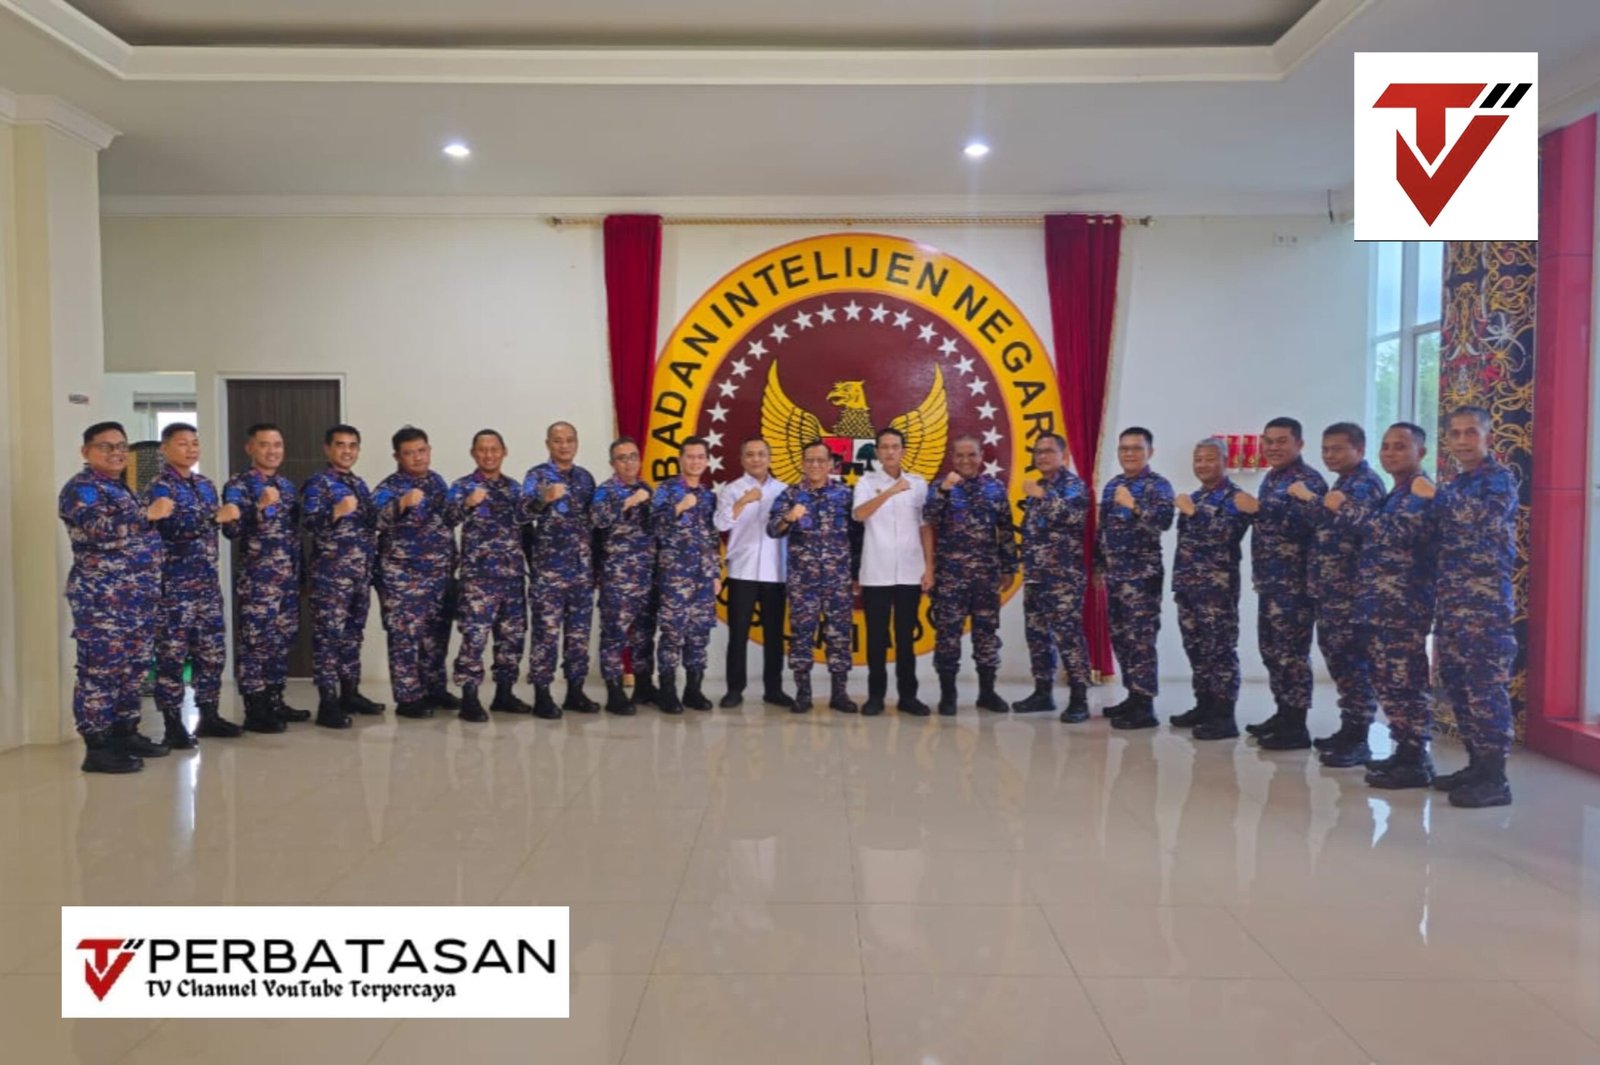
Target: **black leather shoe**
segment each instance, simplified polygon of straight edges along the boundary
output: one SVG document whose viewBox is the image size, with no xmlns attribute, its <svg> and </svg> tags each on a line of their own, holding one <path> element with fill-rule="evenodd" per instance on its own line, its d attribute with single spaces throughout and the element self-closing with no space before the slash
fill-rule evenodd
<svg viewBox="0 0 1600 1065">
<path fill-rule="evenodd" d="M 180 710 L 164 710 L 162 714 L 164 726 L 162 744 L 170 750 L 184 750 L 195 749 L 198 745 L 196 739 L 186 728 Z"/>
<path fill-rule="evenodd" d="M 489 715 L 480 702 L 477 685 L 463 685 L 458 717 L 462 720 L 473 723 L 481 723 L 489 720 Z"/>
<path fill-rule="evenodd" d="M 1124 710 L 1112 717 L 1111 727 L 1118 730 L 1140 730 L 1158 727 L 1160 723 L 1153 710 L 1152 698 L 1145 695 L 1132 695 L 1129 699 Z"/>
<path fill-rule="evenodd" d="M 1455 772 L 1443 775 L 1435 776 L 1431 786 L 1435 791 L 1449 792 L 1475 778 L 1480 770 L 1480 757 L 1472 748 L 1467 747 L 1468 764 Z"/>
<path fill-rule="evenodd" d="M 885 710 L 885 701 L 881 697 L 877 698 L 873 698 L 869 697 L 861 708 L 861 716 L 875 716 L 883 714 Z"/>
<path fill-rule="evenodd" d="M 831 677 L 831 697 L 828 705 L 832 709 L 839 712 L 849 714 L 857 714 L 859 709 L 856 703 L 849 698 L 847 690 L 848 680 L 848 674 L 839 674 Z"/>
<path fill-rule="evenodd" d="M 286 703 L 284 697 L 285 686 L 281 684 L 267 686 L 267 691 L 271 698 L 273 709 L 282 720 L 289 723 L 301 723 L 309 720 L 312 715 L 309 711 L 291 706 Z"/>
<path fill-rule="evenodd" d="M 1267 719 L 1259 723 L 1247 724 L 1243 729 L 1248 735 L 1257 737 L 1277 729 L 1285 723 L 1285 717 L 1281 710 L 1277 710 Z"/>
<path fill-rule="evenodd" d="M 1366 740 L 1351 742 L 1340 740 L 1323 748 L 1319 755 L 1319 760 L 1322 765 L 1329 768 L 1344 768 L 1365 767 L 1371 760 L 1371 750 Z"/>
<path fill-rule="evenodd" d="M 369 699 L 359 691 L 359 685 L 353 681 L 342 681 L 340 685 L 340 698 L 347 713 L 368 716 L 375 716 L 383 714 L 387 706 Z"/>
<path fill-rule="evenodd" d="M 1035 682 L 1035 690 L 1022 699 L 1012 704 L 1012 712 L 1016 714 L 1049 713 L 1057 710 L 1053 694 L 1053 683 L 1047 680 Z"/>
<path fill-rule="evenodd" d="M 1270 732 L 1256 734 L 1257 744 L 1262 749 L 1279 751 L 1312 749 L 1312 738 L 1304 725 L 1286 723 Z"/>
<path fill-rule="evenodd" d="M 979 694 L 975 703 L 979 708 L 998 713 L 1011 713 L 1011 704 L 998 695 L 995 689 L 996 674 L 994 670 L 987 670 L 979 669 Z"/>
<path fill-rule="evenodd" d="M 1197 697 L 1196 705 L 1189 710 L 1169 717 L 1169 723 L 1176 728 L 1192 728 L 1206 720 L 1210 713 L 1210 700 L 1205 697 Z"/>
<path fill-rule="evenodd" d="M 1213 741 L 1237 738 L 1240 734 L 1235 715 L 1235 705 L 1233 701 L 1217 700 L 1210 705 L 1210 713 L 1205 720 L 1193 727 L 1191 734 L 1193 739 L 1201 741 Z"/>
<path fill-rule="evenodd" d="M 620 679 L 606 681 L 607 698 L 603 708 L 610 714 L 621 716 L 632 716 L 636 713 L 634 705 Z"/>
<path fill-rule="evenodd" d="M 779 707 L 787 709 L 792 706 L 793 700 L 791 696 L 781 690 L 763 693 L 763 701 L 765 704 Z"/>
<path fill-rule="evenodd" d="M 437 691 L 428 693 L 425 699 L 433 708 L 446 710 L 459 710 L 461 706 L 461 700 L 446 689 L 441 689 Z"/>
<path fill-rule="evenodd" d="M 635 706 L 644 705 L 654 705 L 659 697 L 658 689 L 648 675 L 636 674 L 631 699 Z"/>
<path fill-rule="evenodd" d="M 1386 790 L 1421 789 L 1430 787 L 1434 778 L 1432 760 L 1425 744 L 1415 741 L 1401 741 L 1390 758 L 1370 763 L 1365 778 L 1365 782 L 1369 787 Z"/>
<path fill-rule="evenodd" d="M 681 700 L 684 707 L 698 711 L 710 711 L 713 707 L 713 703 L 702 693 L 703 671 L 697 670 L 688 670 L 686 674 L 686 680 Z"/>
<path fill-rule="evenodd" d="M 719 700 L 717 705 L 721 708 L 728 709 L 739 707 L 743 702 L 742 692 L 729 691 Z"/>
<path fill-rule="evenodd" d="M 1479 757 L 1477 773 L 1450 791 L 1448 795 L 1450 805 L 1463 808 L 1480 808 L 1510 805 L 1512 801 L 1512 793 L 1504 770 L 1505 756 L 1501 754 L 1484 754 Z"/>
<path fill-rule="evenodd" d="M 958 693 L 956 685 L 956 674 L 948 672 L 942 672 L 938 674 L 940 689 L 940 694 L 937 704 L 938 711 L 941 715 L 948 716 L 956 714 L 958 709 Z"/>
<path fill-rule="evenodd" d="M 566 695 L 561 705 L 563 710 L 585 713 L 596 713 L 601 709 L 600 704 L 589 698 L 584 691 L 581 682 L 576 682 L 569 680 L 566 686 Z"/>
<path fill-rule="evenodd" d="M 332 689 L 319 689 L 319 702 L 315 717 L 315 725 L 326 728 L 340 730 L 351 728 L 353 724 L 346 706 L 346 700 Z"/>
<path fill-rule="evenodd" d="M 490 705 L 489 709 L 494 712 L 521 714 L 531 714 L 533 710 L 531 705 L 517 697 L 514 690 L 514 682 L 496 682 L 495 696 Z"/>
<path fill-rule="evenodd" d="M 113 737 L 106 733 L 95 735 L 84 735 L 84 741 L 86 750 L 85 757 L 80 767 L 84 773 L 122 774 L 136 772 L 143 768 L 143 759 L 131 754 L 113 742 Z"/>
<path fill-rule="evenodd" d="M 897 713 L 918 717 L 929 717 L 931 712 L 929 707 L 914 696 L 908 696 L 897 699 Z"/>
<path fill-rule="evenodd" d="M 535 700 L 532 706 L 532 713 L 537 718 L 551 720 L 562 718 L 563 714 L 562 708 L 556 705 L 550 692 L 549 685 L 535 684 Z"/>
<path fill-rule="evenodd" d="M 238 725 L 221 717 L 218 705 L 213 703 L 199 705 L 199 721 L 195 733 L 196 737 L 223 738 L 237 738 L 243 734 L 243 729 Z M 283 731 L 283 729 L 276 729 L 272 731 Z"/>
<path fill-rule="evenodd" d="M 170 752 L 168 748 L 149 739 L 139 732 L 136 721 L 121 721 L 112 727 L 111 745 L 126 754 L 142 759 L 167 756 Z"/>
<path fill-rule="evenodd" d="M 433 716 L 434 708 L 426 699 L 399 701 L 395 709 L 396 716 L 409 719 L 425 719 Z"/>
<path fill-rule="evenodd" d="M 660 675 L 657 691 L 656 705 L 663 713 L 671 715 L 680 715 L 684 713 L 684 706 L 677 693 L 677 682 L 675 672 L 664 672 Z"/>
<path fill-rule="evenodd" d="M 267 734 L 281 733 L 287 730 L 287 723 L 276 711 L 272 703 L 270 693 L 264 691 L 244 695 L 245 706 L 243 724 L 244 731 Z M 206 717 L 205 711 L 202 707 L 202 722 Z"/>
<path fill-rule="evenodd" d="M 790 708 L 790 712 L 796 714 L 808 713 L 813 707 L 813 696 L 809 680 L 797 680 L 794 696 Z"/>
</svg>

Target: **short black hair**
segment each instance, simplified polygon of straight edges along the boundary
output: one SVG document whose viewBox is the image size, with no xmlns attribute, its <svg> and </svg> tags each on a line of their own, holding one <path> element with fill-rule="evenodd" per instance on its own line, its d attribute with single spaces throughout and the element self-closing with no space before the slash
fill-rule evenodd
<svg viewBox="0 0 1600 1065">
<path fill-rule="evenodd" d="M 1345 421 L 1331 424 L 1323 432 L 1323 438 L 1335 435 L 1342 435 L 1346 437 L 1353 447 L 1362 448 L 1366 447 L 1366 435 L 1362 427 L 1354 423 Z"/>
<path fill-rule="evenodd" d="M 616 450 L 619 446 L 628 445 L 632 445 L 637 448 L 639 447 L 638 441 L 634 437 L 627 435 L 622 435 L 611 442 L 608 448 L 608 458 L 613 458 Z"/>
<path fill-rule="evenodd" d="M 1297 442 L 1303 442 L 1303 428 L 1301 422 L 1291 417 L 1281 416 L 1269 420 L 1264 427 L 1264 431 L 1276 428 L 1288 429 Z"/>
<path fill-rule="evenodd" d="M 1060 434 L 1052 432 L 1046 432 L 1038 435 L 1034 441 L 1035 445 L 1042 441 L 1048 440 L 1054 442 L 1059 449 L 1065 454 L 1067 447 L 1065 438 Z"/>
<path fill-rule="evenodd" d="M 491 428 L 484 428 L 476 432 L 473 437 L 471 445 L 474 449 L 479 439 L 485 436 L 491 436 L 495 437 L 503 449 L 506 447 L 503 436 L 496 430 Z"/>
<path fill-rule="evenodd" d="M 880 442 L 886 436 L 895 436 L 904 447 L 906 440 L 904 432 L 897 428 L 889 426 L 883 428 L 878 431 L 875 437 L 875 442 Z"/>
<path fill-rule="evenodd" d="M 1400 421 L 1389 426 L 1389 430 L 1401 429 L 1409 432 L 1420 447 L 1426 445 L 1427 439 L 1427 431 L 1419 425 L 1410 422 Z"/>
<path fill-rule="evenodd" d="M 751 443 L 761 443 L 770 449 L 770 445 L 764 436 L 758 433 L 744 437 L 740 443 L 740 452 Z"/>
<path fill-rule="evenodd" d="M 816 447 L 822 447 L 828 450 L 829 454 L 833 454 L 832 448 L 824 441 L 817 438 L 813 438 L 802 445 L 800 449 L 802 456 L 810 450 Z"/>
<path fill-rule="evenodd" d="M 682 441 L 679 447 L 680 454 L 691 446 L 699 445 L 709 453 L 709 443 L 704 437 L 698 436 L 690 436 Z"/>
<path fill-rule="evenodd" d="M 1141 426 L 1130 426 L 1121 431 L 1118 435 L 1118 440 L 1131 435 L 1141 436 L 1144 439 L 1147 446 L 1153 447 L 1153 435 L 1150 430 Z"/>
<path fill-rule="evenodd" d="M 357 443 L 361 443 L 361 434 L 356 428 L 348 424 L 341 423 L 333 426 L 326 430 L 324 436 L 324 445 L 331 445 L 336 435 L 350 435 L 356 438 Z"/>
<path fill-rule="evenodd" d="M 430 442 L 427 433 L 418 427 L 406 425 L 395 432 L 391 438 L 392 450 L 397 453 L 404 444 L 419 440 L 425 443 Z"/>
<path fill-rule="evenodd" d="M 82 434 L 82 440 L 85 445 L 91 443 L 97 436 L 110 431 L 116 431 L 126 439 L 126 431 L 121 422 L 108 420 L 95 423 L 87 427 Z"/>
<path fill-rule="evenodd" d="M 1480 406 L 1472 405 L 1463 405 L 1452 410 L 1446 419 L 1446 425 L 1458 417 L 1473 417 L 1485 431 L 1493 427 L 1493 417 L 1489 410 Z"/>
<path fill-rule="evenodd" d="M 180 422 L 173 422 L 163 428 L 160 434 L 160 440 L 163 444 L 180 432 L 198 433 L 197 428 L 192 424 Z"/>
<path fill-rule="evenodd" d="M 261 433 L 270 431 L 277 432 L 282 436 L 282 430 L 277 424 L 270 422 L 259 422 L 251 425 L 246 429 L 245 436 L 247 440 L 252 439 L 256 436 Z"/>
</svg>

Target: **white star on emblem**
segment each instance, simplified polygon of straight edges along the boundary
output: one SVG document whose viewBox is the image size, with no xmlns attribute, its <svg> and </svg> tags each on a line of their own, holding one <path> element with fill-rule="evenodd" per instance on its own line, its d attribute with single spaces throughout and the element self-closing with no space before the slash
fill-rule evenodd
<svg viewBox="0 0 1600 1065">
<path fill-rule="evenodd" d="M 736 383 L 730 380 L 723 380 L 718 386 L 722 396 L 731 398 L 736 395 L 738 387 Z"/>
<path fill-rule="evenodd" d="M 714 430 L 705 434 L 709 449 L 713 451 L 721 446 L 723 438 L 723 434 Z"/>
<path fill-rule="evenodd" d="M 950 355 L 955 353 L 958 347 L 957 342 L 952 338 L 946 338 L 939 346 L 940 354 Z"/>
<path fill-rule="evenodd" d="M 896 312 L 894 325 L 903 330 L 908 326 L 911 321 L 911 315 L 905 311 Z"/>
<path fill-rule="evenodd" d="M 756 341 L 749 344 L 748 354 L 753 358 L 759 358 L 765 355 L 768 349 L 760 341 Z"/>
<path fill-rule="evenodd" d="M 993 446 L 998 445 L 1002 436 L 996 428 L 990 428 L 983 433 L 983 440 L 986 445 Z"/>
<path fill-rule="evenodd" d="M 836 311 L 825 303 L 818 308 L 816 313 L 818 317 L 822 322 L 830 324 L 834 322 Z"/>
<path fill-rule="evenodd" d="M 774 326 L 769 335 L 771 339 L 780 343 L 788 339 L 788 328 L 780 324 Z"/>
<path fill-rule="evenodd" d="M 723 467 L 723 463 L 721 457 L 716 455 L 712 455 L 708 457 L 708 469 L 715 472 L 720 472 Z"/>
<path fill-rule="evenodd" d="M 986 402 L 977 408 L 981 418 L 991 420 L 993 420 L 996 409 L 992 404 Z"/>
<path fill-rule="evenodd" d="M 937 335 L 933 327 L 927 323 L 919 327 L 919 339 L 922 341 L 930 342 L 936 339 Z"/>
<path fill-rule="evenodd" d="M 731 366 L 731 372 L 737 376 L 742 377 L 748 374 L 750 368 L 744 360 L 736 360 Z"/>
<path fill-rule="evenodd" d="M 801 312 L 796 315 L 793 321 L 801 330 L 809 329 L 812 325 L 812 315 L 809 313 Z"/>
<path fill-rule="evenodd" d="M 997 461 L 989 461 L 984 464 L 984 473 L 991 476 L 998 476 L 1001 471 L 1001 467 Z"/>
<path fill-rule="evenodd" d="M 986 394 L 987 382 L 980 378 L 975 378 L 967 383 L 971 395 Z"/>
<path fill-rule="evenodd" d="M 863 309 L 852 300 L 852 301 L 843 308 L 848 320 L 853 321 L 858 320 L 860 314 Z"/>
<path fill-rule="evenodd" d="M 956 369 L 964 376 L 970 373 L 974 365 L 972 359 L 966 355 L 956 362 Z"/>
<path fill-rule="evenodd" d="M 887 310 L 881 302 L 870 311 L 872 322 L 882 322 L 888 313 Z"/>
<path fill-rule="evenodd" d="M 711 408 L 707 412 L 713 421 L 718 422 L 724 421 L 728 412 L 729 411 L 719 403 Z"/>
</svg>

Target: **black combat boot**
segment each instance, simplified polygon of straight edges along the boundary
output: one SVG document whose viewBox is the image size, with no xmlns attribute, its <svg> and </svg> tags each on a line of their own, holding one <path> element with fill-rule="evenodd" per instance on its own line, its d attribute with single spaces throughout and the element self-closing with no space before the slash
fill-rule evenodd
<svg viewBox="0 0 1600 1065">
<path fill-rule="evenodd" d="M 1047 680 L 1036 680 L 1034 691 L 1027 696 L 1013 704 L 1012 709 L 1013 713 L 1022 714 L 1053 712 L 1056 708 L 1053 692 L 1053 681 Z"/>
<path fill-rule="evenodd" d="M 556 704 L 551 694 L 549 684 L 534 684 L 535 699 L 531 709 L 534 717 L 542 719 L 551 720 L 562 718 L 563 714 L 561 707 Z"/>
<path fill-rule="evenodd" d="M 996 693 L 995 689 L 996 671 L 992 669 L 980 669 L 978 673 L 979 679 L 979 693 L 976 704 L 979 708 L 998 713 L 1011 713 L 1011 705 Z"/>
<path fill-rule="evenodd" d="M 790 709 L 791 713 L 800 714 L 807 713 L 813 708 L 813 696 L 809 674 L 797 674 L 795 676 L 795 690 Z"/>
<path fill-rule="evenodd" d="M 832 709 L 839 712 L 849 714 L 857 714 L 859 709 L 856 703 L 849 698 L 847 690 L 848 686 L 848 673 L 844 672 L 831 674 L 831 697 L 828 705 Z"/>
<path fill-rule="evenodd" d="M 1312 748 L 1312 738 L 1306 726 L 1307 709 L 1281 707 L 1277 716 L 1278 724 L 1269 731 L 1265 730 L 1254 733 L 1259 747 L 1265 750 L 1303 750 Z"/>
<path fill-rule="evenodd" d="M 644 705 L 654 705 L 658 699 L 659 693 L 650 676 L 646 673 L 635 674 L 634 684 L 631 695 L 631 700 L 635 706 Z"/>
<path fill-rule="evenodd" d="M 508 681 L 496 681 L 495 694 L 489 708 L 491 711 L 520 714 L 532 714 L 532 706 L 516 696 L 514 689 L 514 682 Z"/>
<path fill-rule="evenodd" d="M 197 740 L 187 729 L 183 721 L 181 710 L 162 710 L 164 729 L 162 744 L 170 750 L 185 750 L 197 748 Z"/>
<path fill-rule="evenodd" d="M 713 707 L 711 701 L 701 691 L 704 674 L 704 670 L 687 670 L 686 675 L 686 680 L 682 697 L 682 704 L 687 708 L 699 711 L 710 711 Z"/>
<path fill-rule="evenodd" d="M 83 735 L 86 753 L 80 768 L 84 773 L 98 773 L 119 774 L 135 772 L 143 768 L 143 759 L 128 752 L 116 743 L 109 732 Z"/>
<path fill-rule="evenodd" d="M 1323 766 L 1331 768 L 1349 768 L 1367 765 L 1371 760 L 1371 751 L 1367 740 L 1368 726 L 1345 722 L 1338 731 L 1328 738 L 1328 742 L 1321 750 L 1319 760 Z"/>
<path fill-rule="evenodd" d="M 938 675 L 940 690 L 940 695 L 937 705 L 939 715 L 950 716 L 957 713 L 959 699 L 956 682 L 956 676 L 955 672 L 941 671 Z"/>
<path fill-rule="evenodd" d="M 1397 743 L 1393 754 L 1390 758 L 1370 763 L 1365 778 L 1365 783 L 1370 787 L 1387 790 L 1396 790 L 1429 787 L 1433 781 L 1433 765 L 1425 742 L 1416 740 L 1402 740 Z"/>
<path fill-rule="evenodd" d="M 1122 701 L 1102 707 L 1101 713 L 1103 717 L 1110 719 L 1129 711 L 1134 707 L 1136 696 L 1129 690 Z"/>
<path fill-rule="evenodd" d="M 418 699 L 397 701 L 395 711 L 396 717 L 410 719 L 426 719 L 434 716 L 435 706 L 424 696 Z"/>
<path fill-rule="evenodd" d="M 1120 730 L 1139 730 L 1159 727 L 1160 723 L 1153 710 L 1153 700 L 1151 696 L 1143 694 L 1132 694 L 1129 698 L 1125 709 L 1112 718 L 1111 723 L 1112 728 Z"/>
<path fill-rule="evenodd" d="M 1194 726 L 1191 733 L 1193 740 L 1210 741 L 1237 738 L 1240 734 L 1235 715 L 1235 704 L 1234 700 L 1214 699 L 1209 704 L 1210 712 L 1205 720 Z"/>
<path fill-rule="evenodd" d="M 1090 720 L 1090 713 L 1087 697 L 1087 689 L 1085 685 L 1077 684 L 1070 684 L 1069 689 L 1069 699 L 1067 705 L 1058 719 L 1065 723 L 1081 723 Z"/>
<path fill-rule="evenodd" d="M 244 695 L 245 711 L 243 725 L 245 731 L 261 733 L 281 733 L 287 729 L 287 724 L 276 714 L 269 692 L 264 691 L 255 693 L 248 693 Z M 205 708 L 201 707 L 202 721 L 206 720 Z"/>
<path fill-rule="evenodd" d="M 374 716 L 383 714 L 386 709 L 385 704 L 376 702 L 368 698 L 360 692 L 358 682 L 353 680 L 340 681 L 340 697 L 347 714 Z"/>
<path fill-rule="evenodd" d="M 1431 784 L 1434 790 L 1449 792 L 1475 778 L 1478 774 L 1481 767 L 1479 754 L 1469 745 L 1466 749 L 1468 757 L 1468 764 L 1461 769 L 1449 774 L 1435 777 Z"/>
<path fill-rule="evenodd" d="M 1192 728 L 1198 725 L 1209 717 L 1211 713 L 1211 697 L 1197 694 L 1195 706 L 1189 710 L 1170 717 L 1168 722 L 1173 726 L 1179 728 Z"/>
<path fill-rule="evenodd" d="M 1319 752 L 1337 747 L 1348 746 L 1358 741 L 1364 742 L 1367 737 L 1367 729 L 1363 726 L 1357 726 L 1341 718 L 1340 727 L 1334 732 L 1326 736 L 1313 739 L 1313 748 Z"/>
<path fill-rule="evenodd" d="M 656 700 L 656 704 L 663 713 L 671 715 L 681 715 L 684 711 L 684 706 L 678 695 L 677 688 L 677 681 L 675 671 L 663 671 L 659 676 L 659 682 Z"/>
<path fill-rule="evenodd" d="M 1282 706 L 1276 706 L 1274 713 L 1265 720 L 1259 723 L 1247 724 L 1243 729 L 1249 736 L 1258 737 L 1269 732 L 1275 731 L 1285 723 L 1286 716 Z"/>
<path fill-rule="evenodd" d="M 268 686 L 267 691 L 271 698 L 274 711 L 284 722 L 295 723 L 301 723 L 309 720 L 312 715 L 309 711 L 291 706 L 284 700 L 285 684 L 276 684 Z"/>
<path fill-rule="evenodd" d="M 460 699 L 454 695 L 446 688 L 442 687 L 436 691 L 429 692 L 425 697 L 425 701 L 429 703 L 434 709 L 459 710 L 462 704 Z"/>
<path fill-rule="evenodd" d="M 478 686 L 473 684 L 463 685 L 458 715 L 461 720 L 474 723 L 481 723 L 489 720 L 489 715 L 481 703 L 478 692 Z"/>
<path fill-rule="evenodd" d="M 604 708 L 608 713 L 620 716 L 633 716 L 636 711 L 626 689 L 620 679 L 606 681 L 607 697 Z"/>
<path fill-rule="evenodd" d="M 111 731 L 111 744 L 127 754 L 143 759 L 168 756 L 169 752 L 168 748 L 149 739 L 139 732 L 137 720 L 123 720 L 114 724 Z"/>
<path fill-rule="evenodd" d="M 584 691 L 581 680 L 575 681 L 569 678 L 566 683 L 566 693 L 562 703 L 563 710 L 587 713 L 596 713 L 601 709 L 600 704 L 589 698 Z"/>
<path fill-rule="evenodd" d="M 743 698 L 742 691 L 729 691 L 719 700 L 717 705 L 722 708 L 727 709 L 739 707 L 743 702 Z"/>
<path fill-rule="evenodd" d="M 1450 805 L 1463 808 L 1479 808 L 1511 805 L 1512 794 L 1505 772 L 1505 754 L 1487 752 L 1479 756 L 1477 773 L 1450 791 L 1448 797 Z"/>
<path fill-rule="evenodd" d="M 351 728 L 353 724 L 348 707 L 348 700 L 344 698 L 333 688 L 320 688 L 319 693 L 319 700 L 314 723 L 320 727 L 338 730 Z"/>
<path fill-rule="evenodd" d="M 199 721 L 195 734 L 199 737 L 224 738 L 236 738 L 242 735 L 243 731 L 240 726 L 221 717 L 216 703 L 198 705 Z"/>
</svg>

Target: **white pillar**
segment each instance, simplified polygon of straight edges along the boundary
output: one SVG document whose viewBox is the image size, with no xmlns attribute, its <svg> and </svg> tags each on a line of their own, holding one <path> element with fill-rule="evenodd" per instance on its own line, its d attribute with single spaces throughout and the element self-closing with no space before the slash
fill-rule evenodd
<svg viewBox="0 0 1600 1065">
<path fill-rule="evenodd" d="M 80 468 L 81 429 L 96 419 L 104 372 L 97 156 L 117 133 L 92 117 L 53 97 L 14 96 L 0 89 L 0 366 L 0 400 L 7 415 L 0 439 L 0 568 L 10 571 L 0 575 L 0 749 L 31 743 L 56 743 L 74 736 L 71 708 L 73 646 L 63 590 L 71 553 L 55 510 L 59 486 Z"/>
</svg>

